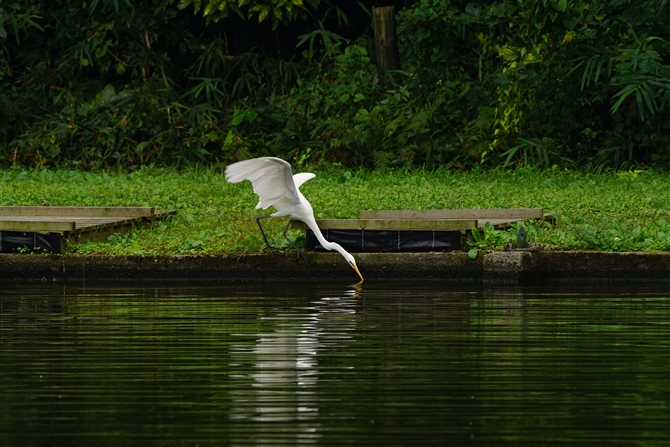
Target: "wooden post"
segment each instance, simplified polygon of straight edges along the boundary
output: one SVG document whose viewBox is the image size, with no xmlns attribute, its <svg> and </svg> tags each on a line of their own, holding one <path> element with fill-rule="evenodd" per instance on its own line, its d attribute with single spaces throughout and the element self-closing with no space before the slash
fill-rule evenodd
<svg viewBox="0 0 670 447">
<path fill-rule="evenodd" d="M 373 9 L 373 24 L 374 30 L 377 67 L 384 78 L 386 70 L 396 70 L 400 68 L 394 13 L 395 7 L 379 7 Z"/>
</svg>

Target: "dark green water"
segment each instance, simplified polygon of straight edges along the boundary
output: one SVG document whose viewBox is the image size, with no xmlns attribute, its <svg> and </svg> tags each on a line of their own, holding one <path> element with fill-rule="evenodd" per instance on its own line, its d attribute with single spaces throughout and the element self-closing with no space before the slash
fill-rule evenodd
<svg viewBox="0 0 670 447">
<path fill-rule="evenodd" d="M 0 446 L 181 446 L 272 445 L 597 445 L 670 446 L 670 286 L 615 285 L 526 287 L 461 285 L 419 282 L 415 283 L 366 283 L 358 289 L 344 284 L 239 284 L 196 287 L 146 287 L 2 286 L 0 333 Z"/>
</svg>

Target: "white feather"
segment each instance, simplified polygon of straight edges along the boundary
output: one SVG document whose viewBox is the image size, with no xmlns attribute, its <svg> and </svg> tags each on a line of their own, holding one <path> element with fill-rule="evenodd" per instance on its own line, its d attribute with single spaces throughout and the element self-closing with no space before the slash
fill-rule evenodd
<svg viewBox="0 0 670 447">
<path fill-rule="evenodd" d="M 310 204 L 299 191 L 300 186 L 316 175 L 312 173 L 300 173 L 292 175 L 291 167 L 288 162 L 274 157 L 262 157 L 238 162 L 226 167 L 225 175 L 228 182 L 237 183 L 247 180 L 251 181 L 254 191 L 259 197 L 259 202 L 256 208 L 266 209 L 272 205 L 277 211 L 270 216 L 275 217 L 289 216 L 293 219 L 305 222 L 314 233 L 321 245 L 328 250 L 337 250 L 354 269 L 361 279 L 363 279 L 356 265 L 354 257 L 338 244 L 327 241 L 323 236 L 315 220 L 312 208 Z"/>
<path fill-rule="evenodd" d="M 246 180 L 251 181 L 254 191 L 259 197 L 257 208 L 267 209 L 281 201 L 287 204 L 297 206 L 301 203 L 298 188 L 306 181 L 316 176 L 310 173 L 303 173 L 292 176 L 291 166 L 288 162 L 274 157 L 262 157 L 242 161 L 228 165 L 225 172 L 226 178 L 230 183 L 236 183 Z"/>
</svg>

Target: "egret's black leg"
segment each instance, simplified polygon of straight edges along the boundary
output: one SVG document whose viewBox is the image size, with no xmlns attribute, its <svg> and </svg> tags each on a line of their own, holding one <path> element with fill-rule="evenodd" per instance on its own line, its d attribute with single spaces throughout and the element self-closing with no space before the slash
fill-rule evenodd
<svg viewBox="0 0 670 447">
<path fill-rule="evenodd" d="M 306 262 L 306 259 L 304 255 L 304 252 L 295 245 L 288 237 L 286 233 L 292 221 L 290 219 L 283 233 L 283 237 L 290 243 L 297 252 L 296 262 L 300 257 L 301 255 Z"/>
<path fill-rule="evenodd" d="M 272 217 L 271 215 L 267 215 L 265 216 L 257 216 L 256 219 L 257 224 L 260 230 L 267 248 L 273 250 L 277 251 L 280 250 L 276 247 L 270 245 L 259 220 Z"/>
</svg>

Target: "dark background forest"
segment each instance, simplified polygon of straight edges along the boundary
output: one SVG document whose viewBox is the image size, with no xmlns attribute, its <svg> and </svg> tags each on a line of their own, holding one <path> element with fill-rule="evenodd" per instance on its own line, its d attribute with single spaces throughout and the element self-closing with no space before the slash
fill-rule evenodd
<svg viewBox="0 0 670 447">
<path fill-rule="evenodd" d="M 146 165 L 175 167 L 229 162 L 245 156 L 277 155 L 298 164 L 325 162 L 368 168 L 401 166 L 460 168 L 528 165 L 602 169 L 648 166 L 670 169 L 670 14 L 667 0 L 492 0 L 470 1 L 426 0 L 415 1 L 293 0 L 88 0 L 0 0 L 0 166 L 133 169 Z M 376 66 L 371 10 L 380 6 L 395 6 L 401 69 L 381 74 Z"/>
</svg>

